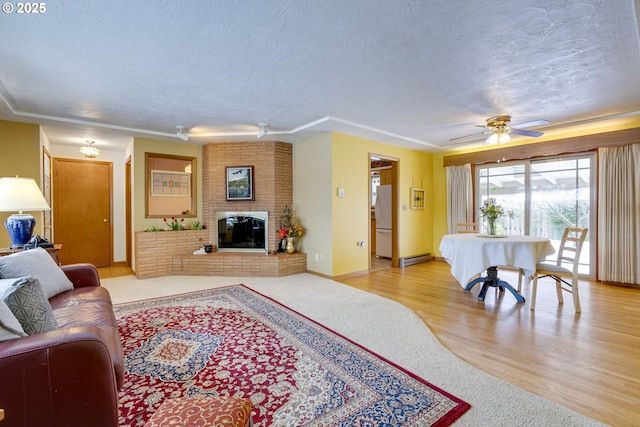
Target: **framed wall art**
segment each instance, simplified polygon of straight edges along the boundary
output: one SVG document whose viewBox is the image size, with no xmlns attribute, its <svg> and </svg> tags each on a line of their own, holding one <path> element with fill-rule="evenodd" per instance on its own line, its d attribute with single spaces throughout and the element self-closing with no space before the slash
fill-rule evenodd
<svg viewBox="0 0 640 427">
<path fill-rule="evenodd" d="M 424 209 L 425 205 L 425 191 L 424 189 L 416 188 L 411 188 L 411 208 L 414 209 Z"/>
<path fill-rule="evenodd" d="M 236 166 L 232 167 L 226 167 L 226 199 L 231 201 L 238 200 L 254 200 L 254 179 L 253 174 L 254 170 L 253 166 Z"/>
<path fill-rule="evenodd" d="M 151 170 L 151 179 L 152 185 L 151 192 L 152 196 L 166 196 L 189 197 L 191 194 L 191 189 L 190 182 L 191 178 L 190 173 L 166 170 Z"/>
<path fill-rule="evenodd" d="M 165 218 L 169 216 L 182 217 L 197 217 L 197 166 L 195 157 L 181 156 L 146 152 L 145 157 L 145 181 L 146 191 L 145 218 Z"/>
</svg>

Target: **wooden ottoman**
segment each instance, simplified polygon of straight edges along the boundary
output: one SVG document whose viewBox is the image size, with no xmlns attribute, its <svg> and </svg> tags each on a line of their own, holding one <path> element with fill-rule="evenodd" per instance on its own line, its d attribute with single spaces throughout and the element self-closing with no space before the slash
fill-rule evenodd
<svg viewBox="0 0 640 427">
<path fill-rule="evenodd" d="M 186 398 L 166 399 L 147 422 L 144 427 L 164 427 L 168 426 L 195 427 L 215 426 L 220 427 L 249 427 L 253 426 L 251 417 L 252 405 L 251 401 L 246 399 L 229 397 L 192 397 Z"/>
</svg>

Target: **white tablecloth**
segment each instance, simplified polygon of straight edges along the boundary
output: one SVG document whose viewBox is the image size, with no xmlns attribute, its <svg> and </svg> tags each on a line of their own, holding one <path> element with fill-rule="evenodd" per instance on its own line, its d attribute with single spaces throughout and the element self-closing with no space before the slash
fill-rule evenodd
<svg viewBox="0 0 640 427">
<path fill-rule="evenodd" d="M 504 237 L 485 237 L 481 235 L 461 233 L 462 234 L 452 234 L 443 236 L 439 249 L 446 260 L 451 266 L 451 272 L 463 288 L 475 276 L 483 272 L 489 267 L 496 266 L 511 266 L 523 269 L 526 276 L 530 277 L 535 271 L 536 262 L 544 261 L 547 256 L 553 254 L 555 250 L 548 239 L 538 237 L 517 235 Z"/>
</svg>

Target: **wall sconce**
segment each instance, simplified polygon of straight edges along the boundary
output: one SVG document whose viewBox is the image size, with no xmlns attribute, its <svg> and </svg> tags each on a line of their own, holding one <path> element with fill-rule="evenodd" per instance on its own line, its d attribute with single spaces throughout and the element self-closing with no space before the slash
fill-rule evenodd
<svg viewBox="0 0 640 427">
<path fill-rule="evenodd" d="M 88 146 L 84 146 L 80 148 L 80 152 L 89 158 L 96 158 L 99 154 L 100 156 L 100 150 L 96 149 L 98 148 L 93 147 L 94 142 L 96 141 L 87 141 Z"/>
</svg>

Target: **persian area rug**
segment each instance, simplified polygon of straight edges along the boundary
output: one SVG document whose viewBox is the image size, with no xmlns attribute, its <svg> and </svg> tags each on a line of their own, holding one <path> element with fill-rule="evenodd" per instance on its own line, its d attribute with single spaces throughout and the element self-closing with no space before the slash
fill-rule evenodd
<svg viewBox="0 0 640 427">
<path fill-rule="evenodd" d="M 124 347 L 126 370 L 124 387 L 120 394 L 120 425 L 142 426 L 165 399 L 196 396 L 231 396 L 249 398 L 254 405 L 252 416 L 255 427 L 283 426 L 448 426 L 469 409 L 470 405 L 283 305 L 242 285 L 238 285 L 114 306 Z"/>
</svg>

